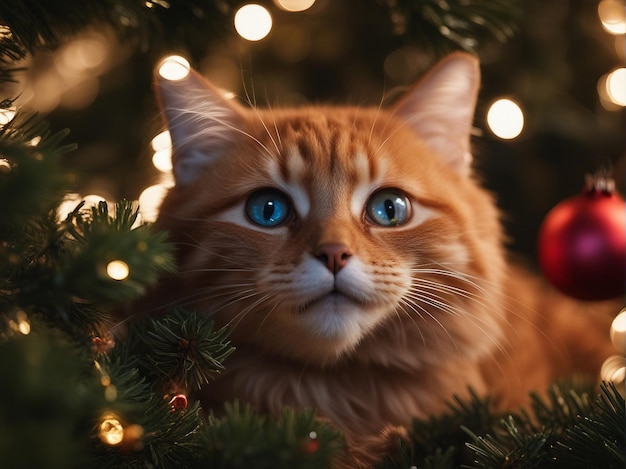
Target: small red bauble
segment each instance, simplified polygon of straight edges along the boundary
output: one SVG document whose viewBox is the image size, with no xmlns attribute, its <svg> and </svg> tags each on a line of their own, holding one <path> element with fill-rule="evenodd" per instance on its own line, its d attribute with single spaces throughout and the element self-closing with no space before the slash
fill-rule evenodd
<svg viewBox="0 0 626 469">
<path fill-rule="evenodd" d="M 588 178 L 585 189 L 582 194 L 565 200 L 554 207 L 547 215 L 540 230 L 538 242 L 538 255 L 541 268 L 545 275 L 552 284 L 565 293 L 575 298 L 585 300 L 606 300 L 624 295 L 626 279 L 626 208 L 624 200 L 614 192 L 614 184 L 612 180 L 599 176 Z"/>
<path fill-rule="evenodd" d="M 311 431 L 309 435 L 309 439 L 304 443 L 303 448 L 304 452 L 308 454 L 312 454 L 317 452 L 320 448 L 320 444 L 315 431 Z"/>
<path fill-rule="evenodd" d="M 184 411 L 188 405 L 188 400 L 185 394 L 179 393 L 170 399 L 169 403 L 171 411 L 172 412 Z"/>
</svg>

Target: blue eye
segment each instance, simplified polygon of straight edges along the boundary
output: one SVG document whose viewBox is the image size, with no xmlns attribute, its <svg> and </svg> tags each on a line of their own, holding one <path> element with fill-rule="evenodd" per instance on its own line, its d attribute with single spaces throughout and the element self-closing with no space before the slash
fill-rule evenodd
<svg viewBox="0 0 626 469">
<path fill-rule="evenodd" d="M 246 207 L 246 212 L 249 219 L 254 223 L 263 227 L 275 227 L 284 223 L 288 218 L 291 212 L 291 208 L 289 200 L 283 193 L 277 190 L 269 189 L 262 189 L 251 194 L 248 199 Z"/>
<path fill-rule="evenodd" d="M 409 220 L 410 214 L 410 203 L 406 195 L 400 191 L 395 189 L 384 189 L 377 192 L 371 196 L 366 205 L 366 212 L 370 220 L 378 225 L 389 227 L 397 226 L 405 224 Z"/>
</svg>

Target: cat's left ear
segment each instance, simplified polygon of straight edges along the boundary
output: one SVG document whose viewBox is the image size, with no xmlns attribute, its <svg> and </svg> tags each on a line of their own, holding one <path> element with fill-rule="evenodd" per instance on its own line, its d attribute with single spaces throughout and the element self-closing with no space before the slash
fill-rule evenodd
<svg viewBox="0 0 626 469">
<path fill-rule="evenodd" d="M 224 155 L 237 139 L 243 120 L 243 112 L 238 105 L 227 100 L 220 91 L 196 72 L 191 69 L 188 64 L 177 58 L 168 58 L 163 61 L 156 74 L 156 98 L 166 120 L 172 141 L 172 158 L 174 179 L 177 186 L 186 186 L 196 181 L 216 161 Z"/>
<path fill-rule="evenodd" d="M 469 54 L 458 52 L 450 55 L 442 60 L 421 79 L 398 103 L 393 110 L 394 114 L 404 120 L 450 167 L 463 174 L 469 174 L 471 164 L 470 137 L 480 81 L 480 71 L 477 58 Z"/>
</svg>

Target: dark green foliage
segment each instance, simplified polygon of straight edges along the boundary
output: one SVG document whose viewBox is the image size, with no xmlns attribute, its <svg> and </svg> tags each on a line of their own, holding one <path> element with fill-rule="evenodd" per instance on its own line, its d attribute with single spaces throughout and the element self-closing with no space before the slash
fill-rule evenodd
<svg viewBox="0 0 626 469">
<path fill-rule="evenodd" d="M 443 415 L 425 420 L 414 420 L 412 428 L 410 446 L 402 445 L 400 449 L 400 462 L 389 459 L 385 460 L 381 467 L 389 468 L 415 465 L 436 468 L 456 467 L 464 461 L 467 453 L 465 446 L 468 437 L 462 426 L 468 427 L 479 433 L 486 432 L 490 430 L 500 417 L 492 413 L 489 407 L 489 399 L 482 399 L 472 393 L 470 400 L 466 401 L 456 398 L 449 406 L 449 411 Z"/>
<path fill-rule="evenodd" d="M 104 303 L 119 302 L 137 298 L 145 292 L 145 287 L 154 283 L 162 272 L 173 271 L 173 258 L 170 247 L 165 244 L 166 234 L 152 232 L 147 225 L 134 227 L 137 218 L 138 208 L 128 201 L 123 201 L 117 204 L 114 217 L 109 215 L 107 205 L 104 201 L 87 211 L 78 210 L 69 216 L 64 225 L 68 235 L 68 247 L 72 250 L 74 257 L 72 263 L 58 273 L 55 282 L 73 291 L 75 295 Z M 106 273 L 108 262 L 120 260 L 129 265 L 129 276 L 123 281 L 112 280 Z"/>
<path fill-rule="evenodd" d="M 150 364 L 149 368 L 157 372 L 156 379 L 167 379 L 176 382 L 181 388 L 190 392 L 196 391 L 210 381 L 211 377 L 223 371 L 223 362 L 234 349 L 227 340 L 227 330 L 223 328 L 215 331 L 210 317 L 202 316 L 192 313 L 176 310 L 169 316 L 160 321 L 154 321 L 138 335 L 147 352 L 145 358 Z"/>
<path fill-rule="evenodd" d="M 514 35 L 521 16 L 521 9 L 518 0 L 422 0 L 404 1 L 386 0 L 395 33 L 403 35 L 423 45 L 445 50 L 456 49 L 475 50 L 484 35 L 493 35 L 503 43 Z"/>
<path fill-rule="evenodd" d="M 53 333 L 41 323 L 30 322 L 31 332 L 28 336 L 15 331 L 0 340 L 0 374 L 2 381 L 0 388 L 0 466 L 7 468 L 51 468 L 66 469 L 86 467 L 88 461 L 89 439 L 84 437 L 91 432 L 94 409 L 104 406 L 106 402 L 95 369 L 82 359 L 80 351 L 64 337 Z M 6 320 L 6 316 L 0 318 Z"/>
<path fill-rule="evenodd" d="M 316 419 L 314 411 L 302 411 L 298 413 L 286 408 L 280 418 L 274 421 L 256 413 L 250 406 L 236 403 L 225 405 L 223 418 L 211 416 L 206 431 L 209 444 L 209 452 L 206 459 L 206 467 L 247 469 L 252 467 L 256 469 L 271 468 L 309 468 L 313 469 L 330 467 L 333 458 L 342 447 L 342 441 L 338 433 L 325 424 Z"/>
<path fill-rule="evenodd" d="M 562 467 L 586 469 L 598 468 L 607 469 L 621 469 L 626 467 L 626 426 L 625 403 L 624 398 L 613 384 L 602 384 L 602 393 L 587 412 L 579 416 L 573 426 L 565 430 L 564 436 L 554 447 L 554 460 Z"/>
<path fill-rule="evenodd" d="M 543 468 L 623 468 L 626 462 L 624 399 L 613 385 L 602 384 L 601 395 L 594 398 L 592 389 L 583 383 L 558 383 L 550 388 L 545 398 L 533 394 L 531 409 L 514 414 L 497 416 L 489 410 L 488 401 L 474 397 L 465 403 L 458 401 L 451 407 L 451 412 L 438 418 L 414 422 L 410 442 L 401 444 L 398 455 L 386 458 L 378 467 L 389 469 L 416 467 L 444 469 L 461 467 L 474 469 Z"/>
<path fill-rule="evenodd" d="M 76 0 L 57 0 L 45 2 L 17 0 L 4 0 L 0 5 L 0 23 L 10 27 L 11 35 L 0 36 L 0 57 L 5 56 L 5 62 L 23 57 L 27 52 L 53 47 L 90 25 L 100 22 L 111 25 L 122 39 L 133 43 L 143 52 L 158 50 L 185 50 L 192 56 L 198 58 L 206 52 L 209 40 L 225 35 L 233 13 L 243 2 L 232 0 L 218 0 L 211 2 L 196 0 L 159 0 L 145 1 L 111 0 L 86 1 Z M 520 14 L 518 0 L 413 0 L 373 2 L 369 5 L 363 0 L 355 3 L 355 9 L 381 7 L 385 10 L 382 18 L 390 18 L 393 32 L 439 49 L 474 49 L 481 35 L 494 35 L 503 42 L 513 35 Z M 0 81 L 11 79 L 10 71 L 0 61 Z M 268 8 L 276 9 L 271 0 L 261 0 Z"/>
</svg>

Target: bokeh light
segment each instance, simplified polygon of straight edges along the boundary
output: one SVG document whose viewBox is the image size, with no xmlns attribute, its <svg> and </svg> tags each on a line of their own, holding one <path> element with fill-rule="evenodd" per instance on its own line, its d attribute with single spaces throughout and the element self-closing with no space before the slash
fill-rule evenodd
<svg viewBox="0 0 626 469">
<path fill-rule="evenodd" d="M 274 0 L 275 4 L 285 11 L 294 12 L 299 12 L 304 11 L 310 8 L 314 4 L 316 0 Z"/>
<path fill-rule="evenodd" d="M 626 357 L 619 355 L 614 355 L 606 359 L 601 368 L 600 377 L 603 381 L 611 382 L 617 386 L 623 384 L 626 378 Z"/>
<path fill-rule="evenodd" d="M 151 222 L 155 221 L 158 215 L 158 211 L 162 201 L 166 194 L 169 188 L 166 184 L 157 184 L 148 187 L 141 193 L 138 200 L 139 204 L 139 209 L 143 222 Z"/>
<path fill-rule="evenodd" d="M 610 337 L 613 344 L 617 351 L 622 354 L 626 356 L 626 308 L 624 308 L 614 319 L 611 325 L 610 332 Z"/>
<path fill-rule="evenodd" d="M 158 74 L 165 79 L 172 81 L 177 81 L 183 79 L 189 75 L 191 68 L 190 63 L 184 57 L 177 55 L 173 55 L 165 58 L 161 63 L 158 70 Z"/>
<path fill-rule="evenodd" d="M 598 5 L 598 15 L 604 29 L 611 34 L 617 35 L 626 34 L 626 6 L 623 1 L 615 0 L 602 0 Z"/>
<path fill-rule="evenodd" d="M 626 106 L 626 68 L 619 68 L 608 74 L 606 81 L 607 92 L 610 100 L 614 103 L 620 106 Z"/>
<path fill-rule="evenodd" d="M 520 135 L 524 126 L 524 116 L 522 111 L 518 104 L 509 99 L 499 99 L 492 104 L 489 109 L 487 115 L 487 123 L 491 131 L 498 137 L 502 139 L 513 139 Z"/>
<path fill-rule="evenodd" d="M 153 154 L 152 161 L 153 164 L 156 169 L 162 172 L 169 172 L 173 169 L 172 162 L 172 153 L 170 147 L 162 150 L 157 151 Z"/>
<path fill-rule="evenodd" d="M 241 7 L 236 13 L 234 19 L 234 25 L 237 32 L 241 37 L 249 41 L 258 41 L 266 37 L 270 32 L 272 28 L 272 18 L 268 10 L 263 6 L 256 4 L 248 4 Z"/>
<path fill-rule="evenodd" d="M 168 130 L 165 130 L 156 135 L 151 141 L 151 146 L 154 151 L 159 151 L 168 148 L 170 148 L 172 143 L 170 134 Z"/>
<path fill-rule="evenodd" d="M 170 172 L 172 169 L 172 147 L 171 137 L 169 131 L 165 130 L 154 137 L 151 142 L 151 146 L 154 151 L 152 162 L 155 168 L 162 172 Z"/>
<path fill-rule="evenodd" d="M 65 220 L 70 213 L 75 209 L 82 199 L 79 193 L 67 193 L 59 205 L 57 209 L 57 213 L 60 220 Z"/>
</svg>

